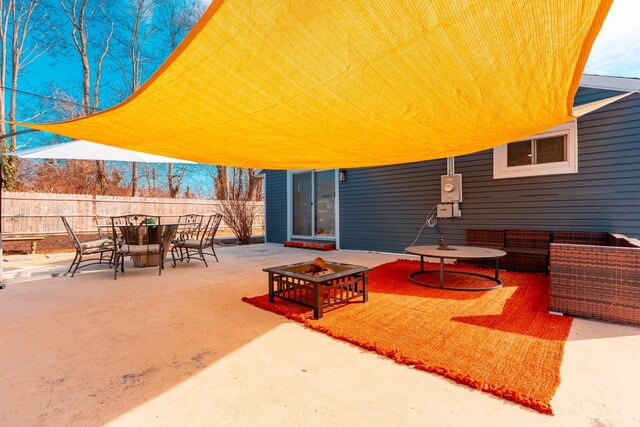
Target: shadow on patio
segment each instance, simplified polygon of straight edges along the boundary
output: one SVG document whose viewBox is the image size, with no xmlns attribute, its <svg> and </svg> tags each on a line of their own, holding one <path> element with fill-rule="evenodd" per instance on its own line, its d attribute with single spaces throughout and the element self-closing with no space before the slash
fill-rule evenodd
<svg viewBox="0 0 640 427">
<path fill-rule="evenodd" d="M 110 270 L 85 272 L 74 277 L 52 277 L 11 284 L 0 295 L 2 362 L 0 372 L 3 403 L 0 412 L 0 424 L 39 425 L 101 424 L 118 417 L 191 377 L 260 336 L 288 321 L 253 309 L 240 301 L 242 284 L 255 282 L 255 289 L 266 287 L 260 269 L 253 266 L 232 274 L 245 260 L 227 258 L 207 269 L 199 262 L 167 269 L 159 277 L 155 269 L 130 268 L 114 282 Z"/>
</svg>

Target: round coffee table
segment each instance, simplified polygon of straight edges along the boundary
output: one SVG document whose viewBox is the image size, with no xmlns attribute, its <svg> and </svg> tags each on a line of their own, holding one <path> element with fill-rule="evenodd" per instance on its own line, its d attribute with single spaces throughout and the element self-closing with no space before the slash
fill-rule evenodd
<svg viewBox="0 0 640 427">
<path fill-rule="evenodd" d="M 405 252 L 420 256 L 420 271 L 410 273 L 408 279 L 417 284 L 442 289 L 466 291 L 484 291 L 496 289 L 502 287 L 503 283 L 499 276 L 499 259 L 507 254 L 505 251 L 490 248 L 466 246 L 449 246 L 449 249 L 441 249 L 436 245 L 423 245 L 419 246 L 412 246 L 405 248 Z M 495 259 L 495 277 L 484 274 L 466 271 L 452 270 L 447 270 L 446 273 L 462 274 L 476 276 L 493 281 L 497 284 L 489 287 L 475 288 L 468 288 L 445 286 L 444 277 L 444 259 L 452 259 L 456 260 L 469 259 Z M 423 282 L 414 277 L 427 273 L 439 272 L 440 274 L 440 281 L 439 285 Z M 440 258 L 440 270 L 424 270 L 424 257 Z"/>
</svg>

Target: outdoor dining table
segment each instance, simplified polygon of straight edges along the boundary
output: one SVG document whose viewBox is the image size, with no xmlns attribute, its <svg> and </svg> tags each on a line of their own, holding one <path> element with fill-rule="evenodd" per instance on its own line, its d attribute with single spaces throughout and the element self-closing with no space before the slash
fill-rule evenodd
<svg viewBox="0 0 640 427">
<path fill-rule="evenodd" d="M 163 247 L 163 257 L 166 258 L 168 251 L 177 231 L 180 226 L 185 226 L 185 227 L 197 225 L 197 223 L 189 222 L 169 222 L 171 223 L 149 224 L 141 224 L 137 227 L 145 227 L 152 230 L 154 229 L 158 229 L 162 237 Z M 158 254 L 153 254 L 151 255 L 138 255 L 132 256 L 133 264 L 136 267 L 149 267 L 158 266 L 160 260 Z M 127 233 L 123 233 L 124 236 Z"/>
</svg>

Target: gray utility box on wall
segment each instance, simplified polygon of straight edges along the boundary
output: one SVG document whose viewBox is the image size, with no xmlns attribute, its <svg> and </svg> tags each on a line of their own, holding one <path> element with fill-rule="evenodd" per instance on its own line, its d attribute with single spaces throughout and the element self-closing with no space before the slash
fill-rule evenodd
<svg viewBox="0 0 640 427">
<path fill-rule="evenodd" d="M 441 175 L 441 202 L 445 203 L 462 202 L 462 175 L 460 174 Z"/>
<path fill-rule="evenodd" d="M 461 210 L 459 209 L 459 205 L 458 201 L 453 203 L 442 203 L 437 205 L 437 218 L 443 218 L 441 219 L 452 218 L 457 218 L 461 217 Z"/>
</svg>

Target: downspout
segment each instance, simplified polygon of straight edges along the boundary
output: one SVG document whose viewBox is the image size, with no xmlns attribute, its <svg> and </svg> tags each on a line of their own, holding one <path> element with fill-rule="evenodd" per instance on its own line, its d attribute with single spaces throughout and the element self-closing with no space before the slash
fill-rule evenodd
<svg viewBox="0 0 640 427">
<path fill-rule="evenodd" d="M 448 157 L 447 160 L 447 175 L 451 175 L 455 173 L 455 157 Z"/>
</svg>

